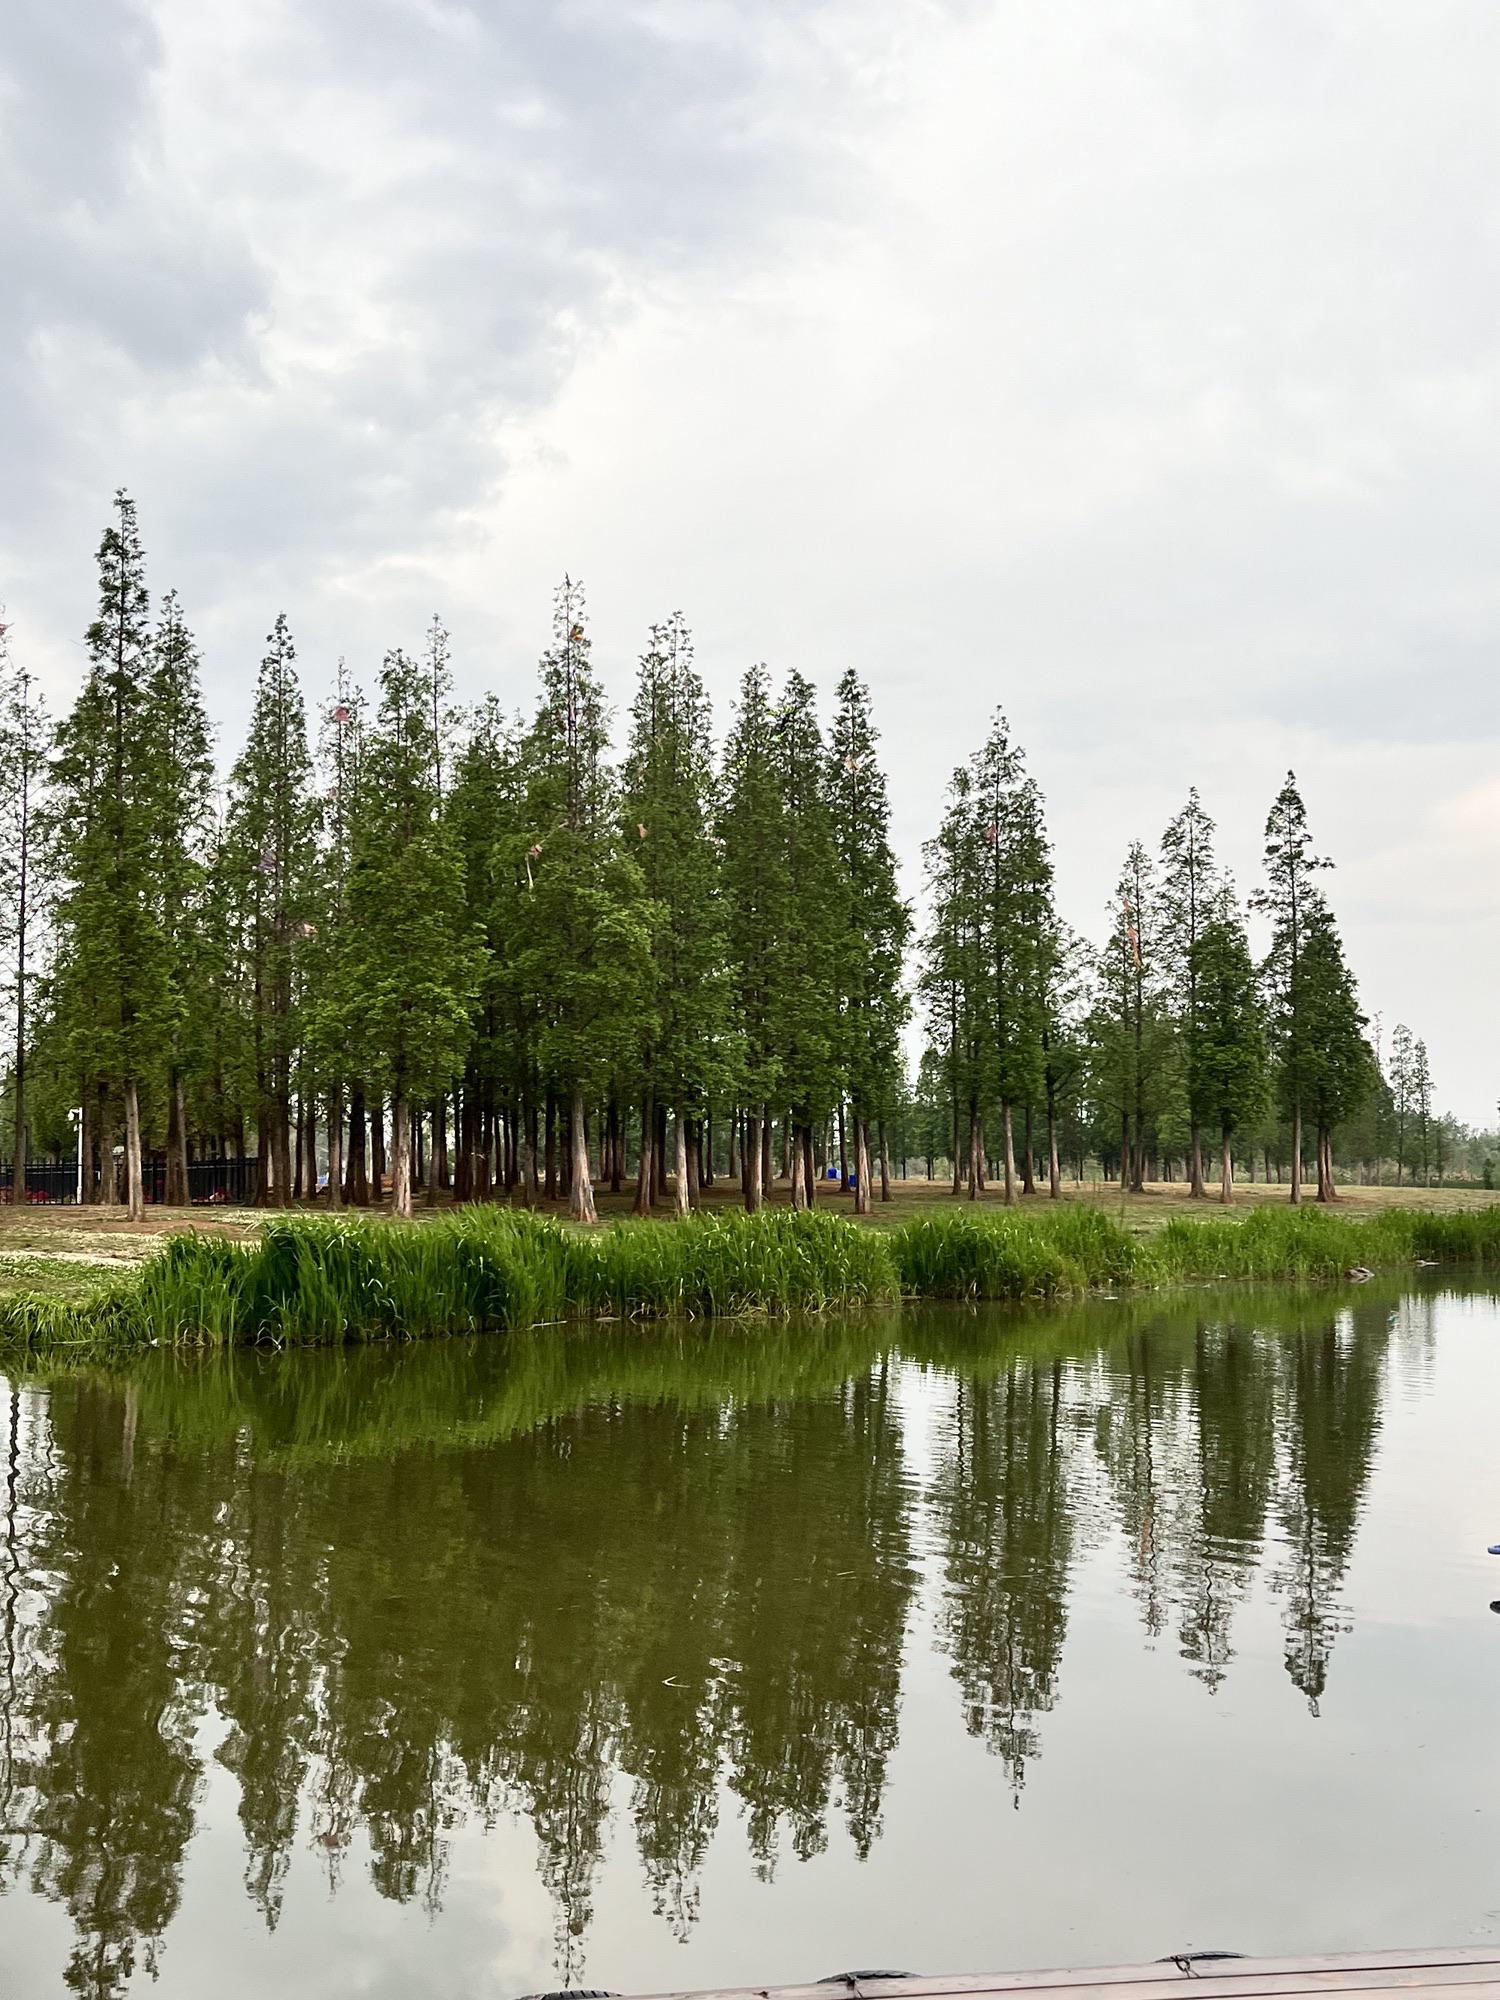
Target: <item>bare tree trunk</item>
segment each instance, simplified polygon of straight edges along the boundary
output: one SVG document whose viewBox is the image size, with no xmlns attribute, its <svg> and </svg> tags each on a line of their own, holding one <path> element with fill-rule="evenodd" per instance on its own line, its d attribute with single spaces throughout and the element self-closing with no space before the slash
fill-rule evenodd
<svg viewBox="0 0 1500 2000">
<path fill-rule="evenodd" d="M 981 1125 L 976 1110 L 971 1107 L 969 1119 L 968 1199 L 977 1202 L 983 1182 L 983 1142 Z"/>
<path fill-rule="evenodd" d="M 850 1187 L 845 1105 L 841 1096 L 837 1110 L 837 1135 L 840 1177 L 840 1191 L 848 1194 Z M 856 1213 L 860 1211 L 856 1201 Z"/>
<path fill-rule="evenodd" d="M 741 1161 L 744 1205 L 747 1213 L 758 1213 L 764 1205 L 763 1157 L 762 1146 L 762 1120 L 759 1110 L 747 1109 L 745 1116 L 745 1130 Z"/>
<path fill-rule="evenodd" d="M 690 1195 L 688 1175 L 688 1147 L 687 1118 L 684 1108 L 679 1104 L 676 1111 L 675 1124 L 675 1152 L 674 1207 L 679 1218 L 686 1218 L 690 1211 Z"/>
<path fill-rule="evenodd" d="M 557 1198 L 558 1186 L 556 1147 L 556 1101 L 554 1093 L 549 1089 L 545 1101 L 543 1137 L 544 1194 L 547 1201 Z"/>
<path fill-rule="evenodd" d="M 1029 1099 L 1024 1109 L 1023 1134 L 1023 1155 L 1021 1165 L 1021 1190 L 1023 1194 L 1034 1195 L 1036 1191 L 1034 1176 L 1034 1143 L 1032 1106 Z"/>
<path fill-rule="evenodd" d="M 575 1087 L 571 1099 L 571 1141 L 570 1212 L 575 1220 L 591 1224 L 598 1220 L 589 1170 L 586 1111 L 583 1090 Z"/>
<path fill-rule="evenodd" d="M 1016 1170 L 1014 1146 L 1012 1102 L 1008 1096 L 1002 1099 L 1003 1156 L 1004 1182 L 1004 1201 L 1007 1206 L 1014 1205 L 1016 1198 Z"/>
<path fill-rule="evenodd" d="M 1222 1205 L 1231 1205 L 1233 1201 L 1233 1174 L 1231 1140 L 1231 1130 L 1226 1120 L 1222 1126 L 1221 1149 L 1220 1190 L 1219 1199 Z"/>
<path fill-rule="evenodd" d="M 144 1222 L 145 1212 L 139 1103 L 136 1081 L 131 1077 L 124 1086 L 126 1141 L 127 1202 L 129 1219 L 133 1222 Z"/>
<path fill-rule="evenodd" d="M 654 1157 L 655 1105 L 654 1092 L 648 1088 L 644 1095 L 641 1110 L 641 1141 L 633 1212 L 644 1218 L 651 1213 L 656 1191 L 654 1185 Z"/>
<path fill-rule="evenodd" d="M 888 1134 L 885 1121 L 882 1117 L 878 1122 L 878 1144 L 879 1148 L 881 1201 L 886 1204 L 892 1200 L 891 1181 L 891 1160 Z M 903 1154 L 903 1181 L 905 1177 L 905 1159 Z"/>
<path fill-rule="evenodd" d="M 804 1170 L 804 1182 L 807 1208 L 811 1209 L 816 1205 L 817 1172 L 815 1158 L 812 1125 L 808 1124 L 801 1128 L 801 1142 Z"/>
<path fill-rule="evenodd" d="M 702 1180 L 702 1148 L 703 1138 L 701 1121 L 691 1118 L 688 1122 L 688 1152 L 687 1161 L 688 1191 L 690 1207 L 696 1210 L 701 1206 Z"/>
<path fill-rule="evenodd" d="M 351 1092 L 348 1153 L 345 1183 L 345 1200 L 349 1205 L 364 1208 L 371 1203 L 368 1166 L 368 1122 L 365 1093 L 361 1085 L 356 1084 Z"/>
<path fill-rule="evenodd" d="M 872 1213 L 870 1181 L 871 1175 L 867 1125 L 862 1112 L 856 1108 L 854 1118 L 855 1162 L 854 1212 L 859 1215 L 868 1215 Z"/>
<path fill-rule="evenodd" d="M 1294 1104 L 1292 1118 L 1292 1153 L 1290 1171 L 1290 1205 L 1301 1205 L 1302 1141 L 1302 1123 L 1300 1100 Z"/>
<path fill-rule="evenodd" d="M 609 1184 L 611 1193 L 618 1195 L 621 1191 L 623 1176 L 623 1147 L 618 1097 L 612 1095 L 609 1102 L 607 1118 L 607 1144 L 609 1163 Z"/>
<path fill-rule="evenodd" d="M 1204 1198 L 1206 1194 L 1203 1171 L 1202 1148 L 1202 1133 L 1195 1117 L 1190 1124 L 1190 1198 Z"/>
<path fill-rule="evenodd" d="M 97 1185 L 94 1174 L 95 1117 L 91 1114 L 90 1094 L 86 1088 L 80 1091 L 80 1127 L 78 1143 L 82 1185 L 79 1201 L 84 1205 L 94 1205 L 97 1200 Z"/>
<path fill-rule="evenodd" d="M 413 1212 L 412 1187 L 412 1142 L 410 1104 L 404 1089 L 398 1088 L 392 1094 L 392 1148 L 391 1169 L 393 1214 L 409 1220 Z"/>
<path fill-rule="evenodd" d="M 164 1206 L 185 1207 L 189 1205 L 187 1165 L 185 1094 L 181 1073 L 173 1066 L 168 1075 L 168 1125 L 167 1129 L 164 1195 Z"/>
<path fill-rule="evenodd" d="M 342 1187 L 343 1165 L 343 1113 L 341 1085 L 334 1084 L 328 1094 L 327 1128 L 328 1132 L 328 1207 L 337 1212 L 343 1205 Z"/>
<path fill-rule="evenodd" d="M 761 1182 L 763 1193 L 768 1195 L 772 1180 L 772 1122 L 768 1106 L 763 1106 L 761 1124 Z"/>
<path fill-rule="evenodd" d="M 527 1206 L 536 1206 L 540 1197 L 538 1150 L 538 1115 L 535 1105 L 528 1102 L 522 1112 L 522 1179 Z"/>
<path fill-rule="evenodd" d="M 805 1156 L 801 1145 L 800 1132 L 793 1135 L 787 1151 L 787 1164 L 791 1186 L 791 1203 L 794 1211 L 802 1211 L 808 1206 L 807 1193 L 805 1185 Z"/>
</svg>

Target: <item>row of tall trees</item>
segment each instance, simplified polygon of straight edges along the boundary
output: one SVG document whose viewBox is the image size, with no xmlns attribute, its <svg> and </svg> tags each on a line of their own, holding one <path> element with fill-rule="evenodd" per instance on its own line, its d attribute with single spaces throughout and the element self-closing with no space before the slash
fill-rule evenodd
<svg viewBox="0 0 1500 2000">
<path fill-rule="evenodd" d="M 435 617 L 418 651 L 392 650 L 367 691 L 340 661 L 311 722 L 289 622 L 279 615 L 265 644 L 244 745 L 219 787 L 195 641 L 175 592 L 152 606 L 134 503 L 120 492 L 98 552 L 99 592 L 79 697 L 54 730 L 27 672 L 0 654 L 0 942 L 12 1019 L 13 1158 L 25 1157 L 28 1118 L 55 1148 L 75 1115 L 90 1187 L 141 1212 L 147 1151 L 164 1157 L 166 1199 L 186 1200 L 190 1156 L 258 1152 L 262 1202 L 310 1195 L 325 1163 L 329 1202 L 365 1204 L 389 1181 L 404 1212 L 419 1186 L 467 1198 L 567 1196 L 577 1217 L 592 1219 L 596 1170 L 617 1191 L 632 1172 L 637 1209 L 690 1208 L 716 1170 L 735 1175 L 752 1210 L 778 1173 L 803 1207 L 832 1155 L 860 1210 L 889 1188 L 892 1137 L 950 1162 L 954 1191 L 1060 1192 L 1062 1157 L 1090 1152 L 1134 1189 L 1174 1159 L 1201 1196 L 1216 1154 L 1220 1197 L 1230 1199 L 1235 1148 L 1278 1120 L 1296 1203 L 1308 1161 L 1320 1200 L 1334 1197 L 1334 1132 L 1372 1118 L 1376 1153 L 1425 1178 L 1443 1147 L 1424 1046 L 1400 1027 L 1383 1077 L 1371 1047 L 1293 775 L 1266 819 L 1263 879 L 1245 903 L 1215 855 L 1215 824 L 1194 790 L 1153 849 L 1130 842 L 1097 951 L 1057 915 L 1044 798 L 1002 714 L 952 779 L 940 828 L 925 849 L 929 911 L 915 983 L 927 1030 L 914 1099 L 903 1074 L 911 913 L 898 890 L 885 778 L 867 690 L 852 669 L 839 681 L 826 734 L 812 685 L 795 672 L 778 689 L 762 664 L 744 674 L 721 755 L 686 620 L 676 612 L 647 633 L 617 759 L 579 583 L 565 577 L 530 712 L 454 708 L 448 633 Z M 1263 917 L 1270 948 L 1256 960 L 1247 913 Z"/>
<path fill-rule="evenodd" d="M 58 1145 L 67 1109 L 81 1119 L 87 1185 L 141 1213 L 146 1151 L 165 1152 L 167 1199 L 186 1199 L 189 1155 L 258 1150 L 261 1201 L 279 1204 L 314 1191 L 325 1159 L 329 1202 L 368 1202 L 388 1175 L 398 1211 L 409 1212 L 416 1184 L 468 1198 L 566 1193 L 575 1216 L 594 1218 L 594 1162 L 615 1187 L 633 1164 L 638 1207 L 691 1206 L 714 1164 L 713 1117 L 753 1210 L 778 1164 L 799 1207 L 812 1202 L 823 1133 L 841 1132 L 845 1180 L 868 1206 L 874 1157 L 888 1182 L 888 1128 L 902 1098 L 903 958 L 910 926 L 889 841 L 886 790 L 866 688 L 846 673 L 825 737 L 810 684 L 795 674 L 778 691 L 761 665 L 746 673 L 722 760 L 686 621 L 677 613 L 648 632 L 618 764 L 591 650 L 582 586 L 563 580 L 531 714 L 453 708 L 447 634 L 436 618 L 418 655 L 392 650 L 367 693 L 340 664 L 312 729 L 290 627 L 277 617 L 258 672 L 246 742 L 218 792 L 195 641 L 174 593 L 152 608 L 134 502 L 120 492 L 99 551 L 99 604 L 80 696 L 51 735 L 29 684 L 7 672 L 0 695 L 6 790 L 22 772 L 27 826 L 0 853 L 17 957 L 16 1158 L 28 1111 Z M 47 958 L 37 977 L 40 902 Z"/>
<path fill-rule="evenodd" d="M 1157 854 L 1131 841 L 1111 905 L 1109 934 L 1101 951 L 1091 955 L 1057 915 L 1041 795 L 1000 715 L 982 747 L 954 773 L 942 829 L 926 850 L 932 914 L 921 973 L 928 1039 L 921 1084 L 929 1098 L 945 1092 L 953 1186 L 977 1198 L 993 1156 L 1008 1200 L 1034 1187 L 1035 1131 L 1043 1131 L 1050 1191 L 1059 1192 L 1058 1131 L 1064 1104 L 1089 1108 L 1098 1152 L 1115 1163 L 1123 1185 L 1139 1189 L 1164 1153 L 1183 1155 L 1192 1194 L 1203 1195 L 1205 1133 L 1218 1146 L 1220 1198 L 1230 1201 L 1234 1137 L 1275 1103 L 1290 1127 L 1290 1199 L 1299 1203 L 1308 1133 L 1320 1200 L 1334 1197 L 1333 1132 L 1378 1085 L 1378 1070 L 1321 875 L 1331 864 L 1314 854 L 1296 778 L 1289 773 L 1266 821 L 1263 881 L 1248 903 L 1270 921 L 1270 949 L 1257 965 L 1233 882 L 1216 862 L 1213 823 L 1195 790 L 1164 831 Z M 1019 1167 L 1015 1153 L 1018 1122 L 1025 1127 Z"/>
</svg>

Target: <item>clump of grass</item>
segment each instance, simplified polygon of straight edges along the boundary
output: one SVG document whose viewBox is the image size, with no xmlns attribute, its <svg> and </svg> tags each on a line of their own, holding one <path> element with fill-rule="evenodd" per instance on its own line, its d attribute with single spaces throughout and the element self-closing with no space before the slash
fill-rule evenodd
<svg viewBox="0 0 1500 2000">
<path fill-rule="evenodd" d="M 1040 1298 L 1128 1280 L 1135 1272 L 1139 1252 L 1134 1241 L 1100 1210 L 1080 1206 L 1040 1213 L 959 1211 L 919 1218 L 890 1233 L 904 1291 L 923 1297 L 1002 1300 Z"/>
</svg>

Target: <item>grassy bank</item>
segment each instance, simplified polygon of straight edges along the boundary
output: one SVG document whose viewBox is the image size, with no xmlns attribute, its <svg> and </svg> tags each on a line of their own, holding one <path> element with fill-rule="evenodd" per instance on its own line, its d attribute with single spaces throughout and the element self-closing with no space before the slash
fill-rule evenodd
<svg viewBox="0 0 1500 2000">
<path fill-rule="evenodd" d="M 1026 1300 L 1220 1279 L 1327 1280 L 1357 1268 L 1500 1262 L 1500 1206 L 1443 1213 L 1395 1209 L 1360 1220 L 1314 1209 L 1257 1209 L 1240 1220 L 1175 1218 L 1151 1237 L 1133 1235 L 1100 1209 L 1079 1205 L 1056 1210 L 925 1214 L 887 1231 L 871 1231 L 833 1214 L 719 1215 L 683 1224 L 645 1223 L 581 1232 L 513 1210 L 465 1209 L 424 1227 L 306 1219 L 273 1222 L 250 1244 L 196 1234 L 176 1235 L 132 1273 L 97 1281 L 81 1296 L 20 1292 L 0 1302 L 0 1341 L 31 1347 L 278 1343 L 300 1345 L 463 1332 L 497 1332 L 567 1321 L 732 1317 L 812 1311 L 897 1298 Z"/>
</svg>

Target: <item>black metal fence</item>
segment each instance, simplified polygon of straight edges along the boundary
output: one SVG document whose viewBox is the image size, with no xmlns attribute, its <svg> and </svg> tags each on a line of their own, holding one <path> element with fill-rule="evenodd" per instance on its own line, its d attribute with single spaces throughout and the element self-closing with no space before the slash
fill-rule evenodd
<svg viewBox="0 0 1500 2000">
<path fill-rule="evenodd" d="M 245 1205 L 254 1202 L 258 1182 L 259 1156 L 239 1156 L 230 1158 L 190 1161 L 187 1168 L 189 1201 L 195 1206 Z M 25 1163 L 21 1200 L 28 1206 L 72 1205 L 77 1201 L 78 1168 L 75 1160 L 59 1162 L 36 1160 Z M 143 1164 L 144 1197 L 148 1204 L 160 1205 L 165 1202 L 167 1173 L 165 1160 L 149 1157 Z M 17 1203 L 13 1166 L 0 1162 L 0 1202 Z"/>
</svg>

